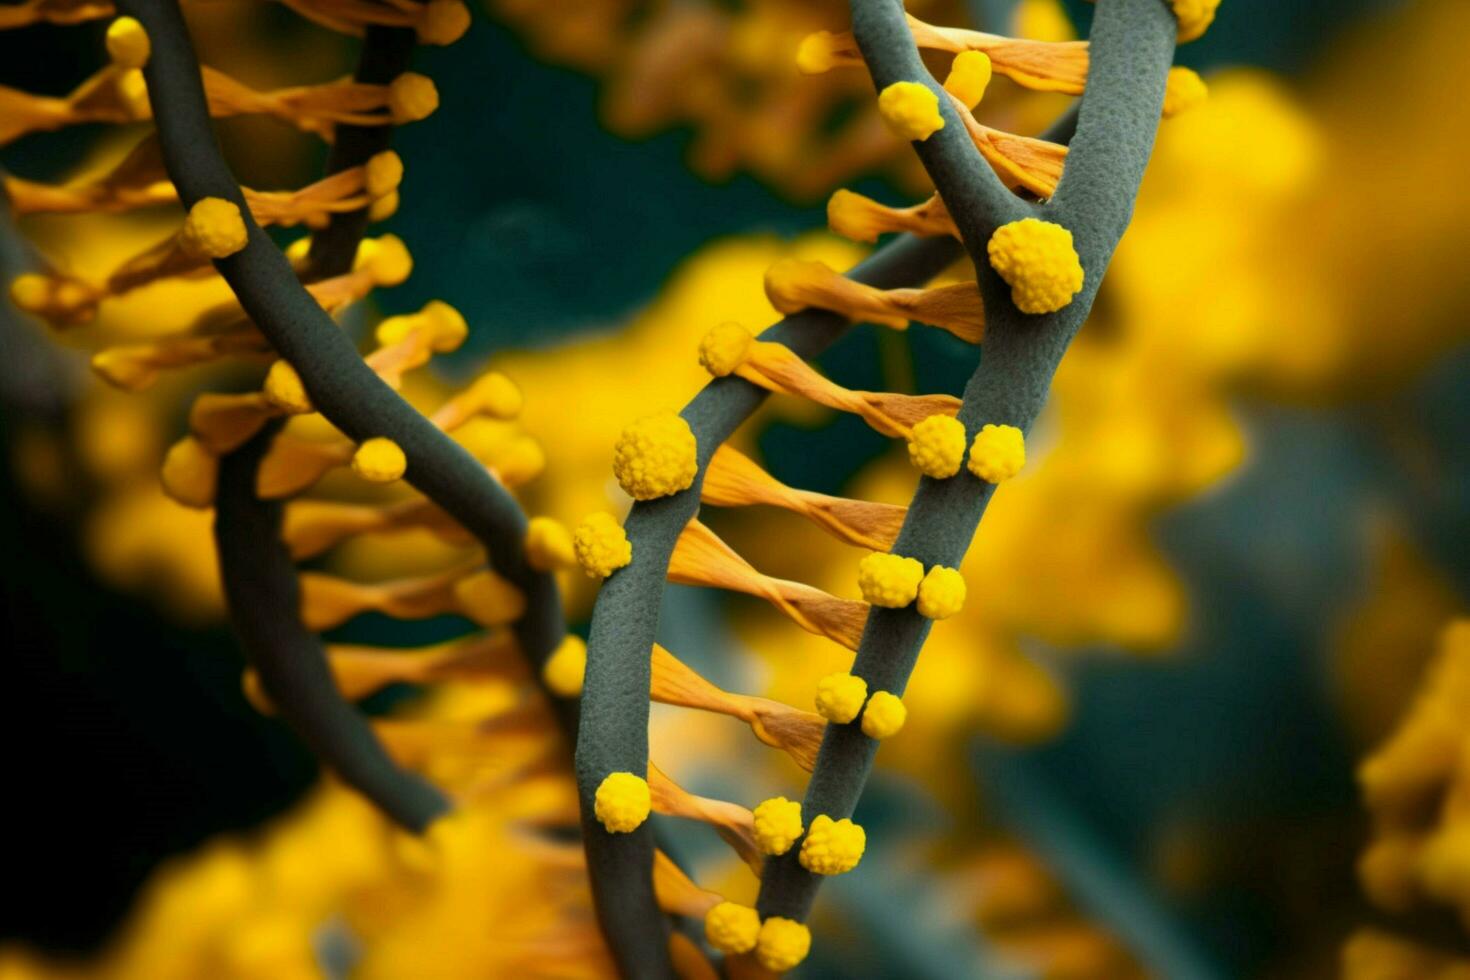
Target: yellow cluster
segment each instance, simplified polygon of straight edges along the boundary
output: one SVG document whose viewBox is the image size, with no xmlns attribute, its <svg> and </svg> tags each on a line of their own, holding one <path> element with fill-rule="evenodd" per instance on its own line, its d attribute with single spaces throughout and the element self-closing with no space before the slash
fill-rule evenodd
<svg viewBox="0 0 1470 980">
<path fill-rule="evenodd" d="M 856 718 L 861 711 L 868 692 L 866 680 L 847 672 L 839 672 L 825 676 L 819 681 L 814 701 L 818 714 L 835 724 L 846 724 Z"/>
<path fill-rule="evenodd" d="M 815 874 L 827 876 L 846 873 L 857 867 L 865 851 L 866 837 L 863 828 L 847 818 L 835 820 L 824 814 L 814 818 L 801 846 L 799 860 L 803 868 Z"/>
<path fill-rule="evenodd" d="M 1013 302 L 1023 313 L 1040 314 L 1055 312 L 1067 306 L 1083 286 L 1084 273 L 1074 245 L 1071 231 L 1058 224 L 1034 218 L 1025 218 L 1000 226 L 991 236 L 987 248 L 990 265 L 1011 288 Z"/>
<path fill-rule="evenodd" d="M 613 467 L 619 485 L 636 500 L 649 500 L 670 495 L 691 487 L 697 471 L 697 446 L 695 437 L 686 420 L 672 412 L 663 412 L 638 420 L 625 428 L 615 444 Z"/>
<path fill-rule="evenodd" d="M 712 947 L 725 954 L 738 955 L 755 951 L 757 961 L 768 970 L 779 973 L 793 969 L 805 959 L 810 950 L 811 936 L 807 926 L 790 919 L 773 915 L 762 922 L 756 909 L 724 900 L 711 908 L 705 917 L 705 936 Z"/>
<path fill-rule="evenodd" d="M 356 474 L 369 482 L 380 483 L 392 482 L 401 478 L 406 470 L 407 460 L 402 448 L 394 441 L 385 437 L 374 437 L 361 443 L 352 456 L 351 467 Z"/>
<path fill-rule="evenodd" d="M 811 939 L 810 929 L 801 923 L 784 917 L 772 916 L 761 923 L 756 952 L 757 961 L 767 969 L 778 973 L 791 970 L 802 962 L 810 951 Z"/>
<path fill-rule="evenodd" d="M 773 856 L 785 854 L 801 836 L 804 830 L 801 803 L 782 797 L 775 797 L 758 804 L 753 811 L 753 830 L 757 845 L 763 854 Z"/>
<path fill-rule="evenodd" d="M 735 955 L 747 953 L 756 948 L 761 928 L 760 917 L 755 909 L 732 902 L 724 901 L 712 907 L 705 917 L 705 936 L 712 947 L 721 952 Z"/>
<path fill-rule="evenodd" d="M 527 561 L 537 571 L 547 572 L 576 565 L 578 561 L 572 533 L 558 520 L 545 516 L 536 516 L 529 519 L 525 542 Z"/>
<path fill-rule="evenodd" d="M 737 369 L 744 360 L 754 339 L 753 335 L 739 323 L 724 322 L 711 329 L 701 340 L 699 348 L 699 362 L 712 376 L 719 377 L 727 376 Z"/>
<path fill-rule="evenodd" d="M 946 91 L 958 99 L 968 108 L 972 110 L 981 102 L 992 76 L 992 66 L 990 58 L 981 51 L 963 51 L 954 58 L 950 72 L 943 85 Z"/>
<path fill-rule="evenodd" d="M 578 697 L 583 689 L 587 659 L 587 649 L 585 641 L 579 636 L 568 634 L 545 662 L 542 669 L 542 679 L 548 690 L 560 697 L 568 699 Z"/>
<path fill-rule="evenodd" d="M 964 457 L 966 442 L 966 435 L 963 424 L 953 417 L 944 415 L 931 415 L 913 426 L 908 437 L 907 446 L 910 461 L 914 467 L 927 476 L 938 479 L 946 479 L 958 473 Z"/>
<path fill-rule="evenodd" d="M 248 234 L 239 207 L 233 202 L 217 197 L 205 197 L 195 203 L 189 210 L 181 236 L 181 242 L 184 248 L 193 254 L 212 259 L 220 259 L 241 251 L 247 243 Z"/>
<path fill-rule="evenodd" d="M 609 833 L 628 833 L 636 829 L 646 821 L 651 809 L 651 791 L 645 779 L 629 772 L 613 772 L 603 779 L 595 792 L 594 805 L 595 816 Z"/>
<path fill-rule="evenodd" d="M 923 565 L 916 559 L 883 552 L 872 552 L 860 562 L 858 572 L 859 587 L 865 600 L 873 605 L 888 608 L 902 608 L 914 601 L 924 574 Z"/>
<path fill-rule="evenodd" d="M 573 548 L 577 562 L 589 578 L 605 578 L 630 563 L 632 556 L 632 546 L 622 526 L 612 515 L 605 512 L 595 512 L 586 517 L 573 532 Z"/>
<path fill-rule="evenodd" d="M 969 471 L 980 479 L 997 484 L 1013 477 L 1022 469 L 1025 463 L 1025 447 L 1024 436 L 1019 428 L 1009 425 L 986 424 L 977 434 L 971 446 L 968 464 Z"/>
<path fill-rule="evenodd" d="M 901 81 L 891 84 L 883 89 L 878 98 L 879 111 L 891 130 L 901 138 L 912 141 L 924 141 L 945 125 L 939 109 L 938 97 L 926 86 L 917 82 Z"/>
<path fill-rule="evenodd" d="M 1213 21 L 1221 0 L 1169 0 L 1178 23 L 1178 33 L 1177 40 L 1182 43 L 1194 40 L 1203 35 Z"/>
<path fill-rule="evenodd" d="M 1208 97 L 1208 86 L 1200 75 L 1191 69 L 1181 66 L 1174 66 L 1169 70 L 1162 112 L 1165 117 L 1172 117 L 1185 112 L 1205 102 Z"/>
<path fill-rule="evenodd" d="M 861 729 L 865 735 L 876 740 L 883 740 L 897 734 L 903 727 L 907 719 L 907 710 L 901 699 L 890 692 L 881 690 L 874 693 L 869 699 L 863 711 Z"/>
</svg>

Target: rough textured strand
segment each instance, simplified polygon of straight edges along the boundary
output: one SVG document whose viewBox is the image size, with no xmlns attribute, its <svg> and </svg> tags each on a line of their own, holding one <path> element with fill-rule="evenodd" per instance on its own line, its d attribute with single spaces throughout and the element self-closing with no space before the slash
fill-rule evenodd
<svg viewBox="0 0 1470 980">
<path fill-rule="evenodd" d="M 287 260 L 250 216 L 236 181 L 223 160 L 211 126 L 199 70 L 185 24 L 175 0 L 121 0 L 120 9 L 142 22 L 152 41 L 153 53 L 144 71 L 154 109 L 165 165 L 185 207 L 212 195 L 239 205 L 249 236 L 245 249 L 215 263 L 244 309 L 277 351 L 297 369 L 313 405 L 333 424 L 356 442 L 379 436 L 394 440 L 407 455 L 406 479 L 458 521 L 485 546 L 494 569 L 525 592 L 529 609 L 514 628 L 522 649 L 538 668 L 564 635 L 560 601 L 554 577 L 531 569 L 523 550 L 527 519 L 510 494 L 489 475 L 484 466 L 394 392 L 363 361 L 351 341 L 303 288 Z"/>
<path fill-rule="evenodd" d="M 1100 0 L 1093 28 L 1089 79 L 1059 193 L 1037 213 L 1072 230 L 1086 275 L 1083 291 L 1060 312 L 1042 316 L 1021 315 L 980 252 L 976 263 L 988 314 L 981 364 L 967 384 L 959 417 L 970 437 L 987 423 L 1010 424 L 1028 430 L 1040 411 L 1061 356 L 1088 314 L 1108 261 L 1131 216 L 1133 203 L 1154 139 L 1175 39 L 1175 21 L 1162 0 Z M 921 479 L 893 551 L 929 564 L 959 567 L 995 487 L 964 470 L 950 480 Z M 852 815 L 873 764 L 877 746 L 856 724 L 829 725 L 804 800 L 804 814 Z M 911 607 L 897 610 L 876 608 L 871 612 L 853 669 L 872 688 L 902 693 L 932 622 Z M 806 919 L 821 879 L 800 867 L 796 850 L 768 861 L 757 906 L 761 914 Z M 872 0 L 854 0 L 859 8 Z"/>
<path fill-rule="evenodd" d="M 255 488 L 260 464 L 284 423 L 277 420 L 220 461 L 214 531 L 222 581 L 234 630 L 278 712 L 325 765 L 404 828 L 418 833 L 450 808 L 448 797 L 416 774 L 399 767 L 384 750 L 365 718 L 337 692 L 321 640 L 301 622 L 298 573 L 281 539 L 283 502 L 259 500 Z M 367 209 L 333 214 L 326 228 L 313 235 L 305 281 L 328 278 L 350 270 L 367 225 Z M 358 82 L 384 84 L 406 69 L 417 40 L 414 30 L 373 26 L 366 31 L 355 77 Z M 390 145 L 392 126 L 341 126 L 326 167 L 329 174 L 360 165 Z"/>
<path fill-rule="evenodd" d="M 673 977 L 667 951 L 668 926 L 654 899 L 652 880 L 653 840 L 647 824 L 630 834 L 610 835 L 592 815 L 593 796 L 604 775 L 618 770 L 643 774 L 647 766 L 651 652 L 670 554 L 683 527 L 697 511 L 704 471 L 716 448 L 763 403 L 770 393 L 742 379 L 731 377 L 713 380 L 682 410 L 698 441 L 698 474 L 692 487 L 676 495 L 635 505 L 624 526 L 633 546 L 633 562 L 605 581 L 594 608 L 577 751 L 577 770 L 588 864 L 599 920 L 623 975 L 642 978 Z M 883 288 L 920 285 L 961 255 L 960 245 L 950 238 L 919 238 L 903 235 L 878 250 L 847 274 L 857 281 Z M 820 353 L 848 328 L 848 321 L 830 312 L 809 310 L 786 318 L 763 332 L 760 339 L 780 342 L 806 359 Z"/>
</svg>

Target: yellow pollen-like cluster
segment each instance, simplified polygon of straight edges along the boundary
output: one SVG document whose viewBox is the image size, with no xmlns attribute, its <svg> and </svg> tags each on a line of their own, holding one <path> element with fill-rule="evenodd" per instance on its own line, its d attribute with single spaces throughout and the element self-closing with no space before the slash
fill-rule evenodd
<svg viewBox="0 0 1470 980">
<path fill-rule="evenodd" d="M 888 608 L 903 608 L 916 598 L 920 582 L 924 576 L 924 567 L 917 559 L 881 552 L 873 552 L 861 560 L 858 571 L 858 584 L 864 599 L 873 605 Z"/>
<path fill-rule="evenodd" d="M 416 29 L 419 40 L 425 44 L 442 46 L 451 44 L 460 39 L 470 26 L 471 16 L 465 4 L 459 0 L 430 0 L 423 9 Z"/>
<path fill-rule="evenodd" d="M 800 837 L 804 829 L 800 802 L 781 797 L 775 797 L 762 802 L 753 809 L 753 828 L 757 845 L 764 854 L 774 856 L 785 854 Z"/>
<path fill-rule="evenodd" d="M 773 916 L 761 923 L 755 956 L 762 967 L 775 972 L 784 972 L 792 969 L 801 963 L 810 951 L 811 939 L 810 931 L 804 924 L 783 917 Z"/>
<path fill-rule="evenodd" d="M 609 833 L 628 833 L 642 825 L 649 815 L 651 806 L 651 795 L 649 787 L 645 779 L 629 772 L 614 772 L 605 777 L 596 790 L 594 802 L 594 814 Z"/>
<path fill-rule="evenodd" d="M 578 525 L 573 534 L 573 548 L 576 560 L 589 578 L 604 578 L 630 563 L 632 556 L 632 547 L 623 528 L 613 516 L 605 512 L 596 512 L 589 515 Z"/>
<path fill-rule="evenodd" d="M 1162 112 L 1165 117 L 1171 117 L 1189 110 L 1205 102 L 1208 97 L 1208 86 L 1198 73 L 1186 67 L 1176 66 L 1169 69 Z"/>
<path fill-rule="evenodd" d="M 729 901 L 724 901 L 712 907 L 705 917 L 705 935 L 711 946 L 722 953 L 733 954 L 748 953 L 756 947 L 761 927 L 759 916 L 755 909 Z"/>
<path fill-rule="evenodd" d="M 369 482 L 382 483 L 392 482 L 402 477 L 406 469 L 407 461 L 404 452 L 396 442 L 385 437 L 374 437 L 360 444 L 352 457 L 351 466 L 356 474 Z"/>
<path fill-rule="evenodd" d="M 151 53 L 151 42 L 141 23 L 131 16 L 124 16 L 116 19 L 109 25 L 105 39 L 106 48 L 113 63 L 122 69 L 141 69 L 147 62 Z"/>
<path fill-rule="evenodd" d="M 944 83 L 944 89 L 972 110 L 981 102 L 992 76 L 992 64 L 988 55 L 979 51 L 964 51 L 957 55 L 953 60 L 950 72 Z"/>
<path fill-rule="evenodd" d="M 932 415 L 922 420 L 911 429 L 907 445 L 909 458 L 913 466 L 929 477 L 943 479 L 951 477 L 958 473 L 964 457 L 966 442 L 966 435 L 963 424 L 953 417 L 942 415 Z"/>
<path fill-rule="evenodd" d="M 744 360 L 755 337 L 739 323 L 725 322 L 709 330 L 701 340 L 699 348 L 699 359 L 701 364 L 713 377 L 724 377 L 736 370 Z"/>
<path fill-rule="evenodd" d="M 1011 286 L 1013 303 L 1024 313 L 1037 314 L 1054 312 L 1067 306 L 1083 285 L 1084 273 L 1074 246 L 1072 233 L 1062 225 L 1033 218 L 1026 218 L 1003 225 L 994 232 L 987 247 L 990 264 L 1005 282 Z"/>
<path fill-rule="evenodd" d="M 433 81 L 424 75 L 412 72 L 404 72 L 390 83 L 388 95 L 388 105 L 391 116 L 396 125 L 421 120 L 429 116 L 439 107 L 439 95 Z"/>
<path fill-rule="evenodd" d="M 697 446 L 694 434 L 684 419 L 672 412 L 664 412 L 638 420 L 623 430 L 614 447 L 613 470 L 619 484 L 629 495 L 638 500 L 657 499 L 686 489 L 693 483 L 697 470 Z"/>
<path fill-rule="evenodd" d="M 360 244 L 355 264 L 355 268 L 365 268 L 376 285 L 386 287 L 399 285 L 408 278 L 413 266 L 412 257 L 403 241 L 394 235 L 385 235 L 375 239 L 366 239 Z"/>
<path fill-rule="evenodd" d="M 866 839 L 864 829 L 847 818 L 835 821 L 827 815 L 819 815 L 813 820 L 801 847 L 799 858 L 802 867 L 815 874 L 832 875 L 846 873 L 858 866 L 865 849 Z"/>
<path fill-rule="evenodd" d="M 1214 19 L 1221 0 L 1169 0 L 1178 23 L 1177 41 L 1183 43 L 1197 39 L 1204 34 Z"/>
<path fill-rule="evenodd" d="M 181 244 L 192 254 L 213 259 L 223 258 L 241 251 L 246 246 L 248 235 L 239 207 L 233 202 L 217 197 L 205 197 L 194 204 L 188 213 L 182 233 Z"/>
<path fill-rule="evenodd" d="M 857 717 L 867 696 L 867 682 L 851 673 L 839 672 L 824 676 L 818 683 L 815 699 L 816 710 L 821 716 L 834 723 L 847 724 Z"/>
<path fill-rule="evenodd" d="M 542 669 L 542 678 L 546 688 L 559 697 L 572 698 L 579 696 L 583 688 L 587 658 L 587 648 L 584 640 L 576 635 L 567 635 L 545 662 Z"/>
<path fill-rule="evenodd" d="M 370 197 L 380 198 L 396 190 L 401 183 L 404 173 L 404 166 L 401 158 L 394 150 L 386 150 L 372 156 L 365 166 L 364 173 L 365 187 Z"/>
<path fill-rule="evenodd" d="M 1025 464 L 1025 445 L 1023 432 L 1015 426 L 987 424 L 977 434 L 972 444 L 967 467 L 976 477 L 991 483 L 1000 483 L 1016 475 Z"/>
<path fill-rule="evenodd" d="M 966 581 L 957 569 L 936 565 L 930 569 L 920 584 L 917 599 L 917 608 L 921 615 L 931 619 L 940 620 L 954 615 L 962 609 L 967 593 Z"/>
<path fill-rule="evenodd" d="M 901 138 L 912 141 L 923 141 L 945 125 L 939 109 L 938 98 L 932 90 L 918 82 L 900 81 L 891 84 L 882 90 L 877 101 L 880 113 L 891 130 Z"/>
<path fill-rule="evenodd" d="M 548 572 L 578 564 L 572 534 L 559 520 L 545 516 L 536 516 L 529 520 L 525 541 L 527 561 L 537 571 Z"/>
<path fill-rule="evenodd" d="M 907 710 L 900 698 L 888 691 L 877 691 L 869 699 L 863 713 L 861 724 L 861 729 L 867 736 L 876 740 L 886 739 L 898 733 L 906 722 Z"/>
<path fill-rule="evenodd" d="M 312 411 L 312 406 L 298 372 L 286 360 L 276 360 L 268 371 L 263 388 L 266 400 L 277 409 L 290 414 L 302 414 Z"/>
</svg>

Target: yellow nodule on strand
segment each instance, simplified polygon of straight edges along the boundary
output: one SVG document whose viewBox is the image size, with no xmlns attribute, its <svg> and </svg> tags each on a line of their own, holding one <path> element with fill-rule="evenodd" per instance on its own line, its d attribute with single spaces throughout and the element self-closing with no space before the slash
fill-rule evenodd
<svg viewBox="0 0 1470 980">
<path fill-rule="evenodd" d="M 582 693 L 587 659 L 587 650 L 585 642 L 580 636 L 568 634 L 543 664 L 542 679 L 547 689 L 557 696 L 568 699 L 577 697 Z"/>
<path fill-rule="evenodd" d="M 917 608 L 921 615 L 931 619 L 940 620 L 954 615 L 962 609 L 967 593 L 966 581 L 957 569 L 937 565 L 931 567 L 920 584 L 917 599 Z"/>
<path fill-rule="evenodd" d="M 224 258 L 240 251 L 247 245 L 248 233 L 239 208 L 234 202 L 217 197 L 205 197 L 194 204 L 189 210 L 181 235 L 181 245 L 192 254 L 213 259 Z"/>
<path fill-rule="evenodd" d="M 356 474 L 369 482 L 380 483 L 392 482 L 402 477 L 406 469 L 407 461 L 404 452 L 396 442 L 385 437 L 375 437 L 362 442 L 355 451 L 351 461 L 351 467 Z"/>
<path fill-rule="evenodd" d="M 968 464 L 969 471 L 980 479 L 997 484 L 1013 477 L 1023 468 L 1025 461 L 1025 445 L 1023 432 L 1015 426 L 987 424 L 977 434 L 971 446 Z"/>
<path fill-rule="evenodd" d="M 360 244 L 355 267 L 366 269 L 375 284 L 382 287 L 396 286 L 405 281 L 412 272 L 413 264 L 412 256 L 403 241 L 395 235 L 390 234 L 374 239 L 366 239 Z"/>
<path fill-rule="evenodd" d="M 1221 0 L 1168 0 L 1178 21 L 1177 42 L 1182 43 L 1194 40 L 1203 35 L 1214 19 Z"/>
<path fill-rule="evenodd" d="M 957 98 L 970 109 L 976 108 L 982 100 L 992 76 L 992 65 L 989 56 L 979 51 L 962 51 L 953 60 L 950 72 L 944 83 L 945 90 Z"/>
<path fill-rule="evenodd" d="M 471 20 L 470 12 L 462 0 L 431 0 L 422 9 L 416 29 L 419 41 L 424 44 L 443 46 L 451 44 L 460 39 L 469 28 Z"/>
<path fill-rule="evenodd" d="M 932 415 L 917 423 L 911 430 L 907 443 L 909 459 L 913 466 L 927 476 L 938 479 L 944 479 L 957 475 L 963 461 L 967 439 L 963 424 L 951 416 Z"/>
<path fill-rule="evenodd" d="M 623 528 L 611 514 L 604 512 L 596 512 L 589 515 L 578 525 L 573 534 L 573 547 L 577 563 L 590 578 L 604 578 L 630 563 L 632 556 L 631 545 Z"/>
<path fill-rule="evenodd" d="M 537 516 L 530 519 L 525 539 L 526 560 L 537 571 L 548 572 L 577 565 L 572 533 L 558 520 L 545 516 Z"/>
<path fill-rule="evenodd" d="M 811 935 L 807 926 L 794 920 L 778 916 L 773 916 L 764 920 L 761 924 L 756 947 L 756 957 L 761 966 L 775 972 L 784 972 L 793 969 L 803 961 L 810 951 Z"/>
<path fill-rule="evenodd" d="M 1052 313 L 1067 306 L 1083 286 L 1084 273 L 1069 230 L 1058 224 L 1034 218 L 1026 218 L 1003 225 L 995 231 L 988 242 L 987 250 L 990 265 L 1012 289 L 1012 300 L 1020 311 L 1030 314 Z"/>
<path fill-rule="evenodd" d="M 819 681 L 814 701 L 818 714 L 829 721 L 840 724 L 849 723 L 858 716 L 867 697 L 867 683 L 861 678 L 846 671 L 826 675 Z"/>
<path fill-rule="evenodd" d="M 881 552 L 873 552 L 861 560 L 858 571 L 858 584 L 864 599 L 873 605 L 888 608 L 902 608 L 915 600 L 924 572 L 923 565 L 917 559 Z"/>
<path fill-rule="evenodd" d="M 1162 113 L 1163 117 L 1172 117 L 1196 107 L 1208 99 L 1208 86 L 1199 74 L 1191 69 L 1181 66 L 1170 67 L 1167 78 Z"/>
<path fill-rule="evenodd" d="M 725 322 L 710 329 L 701 340 L 699 347 L 699 362 L 712 376 L 719 377 L 727 376 L 737 369 L 745 359 L 754 338 L 750 331 L 739 323 Z"/>
<path fill-rule="evenodd" d="M 267 401 L 273 406 L 282 411 L 291 414 L 303 414 L 314 410 L 298 373 L 290 363 L 282 359 L 273 363 L 264 382 L 263 391 Z"/>
<path fill-rule="evenodd" d="M 906 722 L 907 710 L 900 698 L 888 691 L 877 691 L 869 699 L 864 709 L 861 722 L 861 729 L 868 737 L 878 740 L 886 739 L 898 733 Z"/>
<path fill-rule="evenodd" d="M 404 72 L 389 84 L 388 106 L 393 122 L 399 124 L 421 120 L 432 114 L 439 107 L 439 94 L 431 78 L 415 72 Z"/>
<path fill-rule="evenodd" d="M 711 946 L 722 953 L 737 954 L 747 953 L 756 948 L 761 925 L 758 913 L 755 909 L 729 901 L 724 901 L 712 907 L 705 917 L 705 935 Z"/>
<path fill-rule="evenodd" d="M 758 848 L 766 855 L 778 856 L 786 853 L 801 836 L 804 830 L 801 803 L 780 796 L 763 801 L 753 809 L 753 830 Z"/>
<path fill-rule="evenodd" d="M 834 875 L 848 872 L 857 867 L 865 851 L 866 838 L 864 829 L 849 819 L 834 820 L 825 814 L 814 818 L 801 846 L 799 861 L 806 870 L 818 875 Z"/>
<path fill-rule="evenodd" d="M 364 178 L 365 188 L 369 196 L 376 199 L 392 192 L 398 188 L 404 175 L 404 167 L 401 157 L 394 150 L 385 150 L 370 157 L 364 168 Z"/>
<path fill-rule="evenodd" d="M 594 807 L 595 815 L 609 833 L 627 833 L 636 829 L 646 821 L 651 809 L 651 795 L 649 787 L 645 779 L 629 772 L 614 772 L 605 777 L 595 792 Z"/>
<path fill-rule="evenodd" d="M 834 56 L 836 49 L 836 36 L 828 31 L 822 30 L 805 36 L 800 43 L 796 56 L 796 66 L 802 74 L 813 75 L 825 73 L 835 66 Z"/>
<path fill-rule="evenodd" d="M 878 99 L 880 113 L 891 130 L 901 138 L 912 141 L 923 141 L 944 126 L 944 121 L 940 112 L 938 98 L 932 90 L 918 82 L 900 81 L 891 84 L 882 90 Z"/>
<path fill-rule="evenodd" d="M 106 33 L 105 42 L 109 57 L 116 66 L 126 69 L 140 69 L 146 65 L 151 53 L 151 42 L 146 31 L 140 22 L 128 15 L 115 19 L 109 26 Z"/>
<path fill-rule="evenodd" d="M 623 430 L 615 444 L 613 466 L 615 477 L 624 491 L 637 500 L 657 499 L 684 490 L 691 486 L 697 472 L 697 442 L 686 420 L 672 412 L 663 412 L 636 421 Z"/>
<path fill-rule="evenodd" d="M 421 310 L 421 314 L 432 327 L 431 345 L 433 350 L 439 353 L 447 353 L 457 350 L 468 337 L 469 330 L 467 322 L 458 310 L 443 300 L 429 300 Z M 519 389 L 516 390 L 517 407 L 514 414 L 519 414 Z M 506 384 L 514 386 L 508 379 L 500 375 Z"/>
<path fill-rule="evenodd" d="M 217 488 L 218 458 L 209 452 L 198 439 L 188 436 L 175 443 L 166 453 L 161 472 L 162 486 L 167 495 L 184 506 L 203 510 L 213 505 Z"/>
</svg>

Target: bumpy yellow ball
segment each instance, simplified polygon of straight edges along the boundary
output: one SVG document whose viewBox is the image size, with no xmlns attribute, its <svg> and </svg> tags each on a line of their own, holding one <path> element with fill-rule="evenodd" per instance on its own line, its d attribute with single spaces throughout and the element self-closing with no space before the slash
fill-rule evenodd
<svg viewBox="0 0 1470 980">
<path fill-rule="evenodd" d="M 1027 314 L 1051 313 L 1066 307 L 1083 286 L 1084 272 L 1074 245 L 1072 233 L 1062 225 L 1033 218 L 1026 218 L 1003 225 L 994 232 L 987 246 L 989 261 L 997 273 L 1012 288 L 1012 299 L 1018 309 Z"/>
<path fill-rule="evenodd" d="M 811 936 L 809 929 L 801 923 L 783 917 L 773 916 L 761 923 L 756 950 L 756 957 L 759 963 L 768 970 L 779 972 L 791 970 L 802 962 L 810 952 Z"/>
<path fill-rule="evenodd" d="M 815 707 L 821 716 L 834 723 L 847 724 L 857 717 L 867 696 L 867 684 L 863 679 L 847 672 L 840 672 L 826 675 L 819 681 L 815 697 Z"/>
<path fill-rule="evenodd" d="M 614 447 L 613 470 L 619 484 L 629 495 L 638 500 L 650 500 L 670 495 L 691 487 L 697 471 L 697 446 L 695 437 L 686 420 L 672 412 L 664 412 L 638 420 L 623 430 Z"/>
<path fill-rule="evenodd" d="M 573 547 L 576 559 L 589 578 L 605 578 L 631 561 L 632 548 L 623 528 L 612 515 L 605 512 L 596 512 L 585 518 L 573 533 Z"/>
<path fill-rule="evenodd" d="M 239 208 L 234 202 L 216 197 L 207 197 L 198 201 L 190 208 L 181 236 L 181 242 L 185 249 L 196 255 L 215 259 L 227 257 L 240 251 L 247 245 L 248 233 Z"/>
<path fill-rule="evenodd" d="M 757 845 L 764 854 L 775 856 L 786 853 L 800 837 L 804 830 L 800 802 L 781 797 L 775 797 L 764 801 L 755 807 L 753 814 L 753 827 Z"/>
<path fill-rule="evenodd" d="M 721 952 L 729 954 L 741 954 L 749 952 L 757 946 L 761 924 L 758 914 L 755 909 L 726 900 L 715 906 L 705 915 L 705 935 L 711 946 Z"/>
<path fill-rule="evenodd" d="M 1000 483 L 1014 476 L 1023 468 L 1025 461 L 1025 446 L 1023 433 L 1015 426 L 986 424 L 977 435 L 971 447 L 967 468 L 977 477 L 990 483 Z"/>
<path fill-rule="evenodd" d="M 944 619 L 954 615 L 962 609 L 967 593 L 966 581 L 958 570 L 941 566 L 933 566 L 920 584 L 917 601 L 917 608 L 921 615 L 937 620 Z"/>
<path fill-rule="evenodd" d="M 873 693 L 864 710 L 861 723 L 862 732 L 871 738 L 879 740 L 888 738 L 898 733 L 906 723 L 907 711 L 900 698 L 886 690 Z"/>
<path fill-rule="evenodd" d="M 891 130 L 901 138 L 912 141 L 923 141 L 945 126 L 936 94 L 926 86 L 916 82 L 902 81 L 889 84 L 879 95 L 878 104 L 880 113 Z"/>
<path fill-rule="evenodd" d="M 873 605 L 888 608 L 902 608 L 914 600 L 924 573 L 923 565 L 915 559 L 881 552 L 872 552 L 860 562 L 858 573 L 859 586 L 864 599 Z"/>
<path fill-rule="evenodd" d="M 702 338 L 699 349 L 699 359 L 702 366 L 714 377 L 723 377 L 729 375 L 743 362 L 754 338 L 750 331 L 738 323 L 726 322 L 713 328 Z"/>
<path fill-rule="evenodd" d="M 963 424 L 953 417 L 942 415 L 933 415 L 922 420 L 911 429 L 907 445 L 910 463 L 922 473 L 935 479 L 946 479 L 958 473 L 964 457 L 966 442 L 966 435 Z"/>
<path fill-rule="evenodd" d="M 802 844 L 799 860 L 803 867 L 814 874 L 831 875 L 846 873 L 858 866 L 865 849 L 866 839 L 864 829 L 847 818 L 835 821 L 827 815 L 820 815 L 813 819 Z"/>
<path fill-rule="evenodd" d="M 605 777 L 596 791 L 594 801 L 594 815 L 610 833 L 627 833 L 636 829 L 646 821 L 651 809 L 651 794 L 648 784 L 643 778 L 628 772 L 614 772 Z"/>
</svg>

